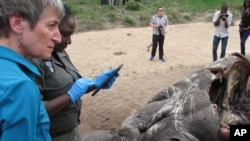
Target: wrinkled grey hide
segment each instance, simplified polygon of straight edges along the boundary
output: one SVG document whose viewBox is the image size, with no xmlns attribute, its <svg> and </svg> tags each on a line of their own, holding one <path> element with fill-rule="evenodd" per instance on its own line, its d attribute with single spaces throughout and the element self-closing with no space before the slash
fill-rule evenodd
<svg viewBox="0 0 250 141">
<path fill-rule="evenodd" d="M 233 124 L 250 124 L 250 82 L 249 78 L 250 72 L 250 63 L 246 58 L 238 53 L 234 53 L 207 66 L 193 73 L 186 78 L 168 87 L 157 94 L 142 108 L 132 115 L 126 118 L 122 124 L 120 129 L 114 134 L 102 134 L 102 139 L 106 136 L 111 138 L 110 141 L 219 141 L 220 121 L 221 120 L 228 125 Z M 213 108 L 213 103 L 217 104 L 217 109 Z M 95 140 L 98 141 L 109 141 L 109 139 L 106 140 Z"/>
<path fill-rule="evenodd" d="M 92 134 L 85 138 L 84 139 L 83 141 L 138 141 L 140 136 L 140 134 L 138 130 L 136 129 L 137 130 L 130 128 L 125 128 L 118 130 L 116 134 L 115 132 L 114 134 L 109 131 L 98 131 Z"/>
<path fill-rule="evenodd" d="M 111 141 L 111 139 L 112 139 L 114 135 L 109 131 L 104 130 L 102 131 L 98 131 L 89 136 L 85 138 L 84 137 L 84 141 Z"/>
<path fill-rule="evenodd" d="M 195 141 L 209 141 L 213 140 L 214 141 L 218 140 L 218 133 L 220 128 L 219 123 L 219 119 L 216 111 L 213 107 L 209 99 L 208 90 L 210 84 L 215 77 L 207 69 L 202 69 L 191 75 L 182 81 L 178 82 L 157 94 L 156 96 L 152 98 L 146 106 L 139 110 L 133 115 L 129 117 L 123 122 L 122 127 L 132 128 L 137 129 L 141 132 L 141 141 L 164 141 L 168 140 Z"/>
</svg>

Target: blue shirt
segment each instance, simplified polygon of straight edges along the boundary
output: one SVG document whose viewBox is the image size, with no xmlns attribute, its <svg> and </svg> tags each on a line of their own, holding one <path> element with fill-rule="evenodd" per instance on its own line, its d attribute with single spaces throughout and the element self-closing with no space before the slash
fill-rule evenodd
<svg viewBox="0 0 250 141">
<path fill-rule="evenodd" d="M 48 115 L 41 100 L 40 93 L 34 81 L 34 76 L 39 74 L 37 69 L 31 62 L 12 50 L 6 47 L 0 46 L 0 66 L 1 64 L 0 73 L 0 141 L 51 141 L 49 133 L 49 120 Z"/>
</svg>

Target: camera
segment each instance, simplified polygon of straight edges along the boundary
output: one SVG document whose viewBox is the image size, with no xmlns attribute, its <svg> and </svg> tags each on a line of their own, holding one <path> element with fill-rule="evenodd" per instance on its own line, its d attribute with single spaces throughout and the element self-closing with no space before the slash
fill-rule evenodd
<svg viewBox="0 0 250 141">
<path fill-rule="evenodd" d="M 220 13 L 220 18 L 221 16 L 223 21 L 224 20 L 228 17 L 228 14 L 226 13 Z"/>
<path fill-rule="evenodd" d="M 160 25 L 158 29 L 159 35 L 164 35 L 164 30 L 163 26 Z"/>
</svg>

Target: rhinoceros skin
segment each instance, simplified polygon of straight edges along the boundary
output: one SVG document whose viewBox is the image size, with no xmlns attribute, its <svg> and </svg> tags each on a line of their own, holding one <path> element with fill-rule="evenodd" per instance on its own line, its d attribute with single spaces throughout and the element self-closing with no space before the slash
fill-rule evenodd
<svg viewBox="0 0 250 141">
<path fill-rule="evenodd" d="M 223 133 L 221 133 L 222 128 L 219 126 L 225 123 L 226 126 L 233 124 L 250 124 L 250 78 L 250 63 L 246 58 L 238 53 L 234 53 L 224 58 L 220 59 L 193 73 L 181 81 L 177 82 L 156 94 L 147 104 L 132 115 L 126 118 L 122 124 L 120 129 L 114 135 L 109 136 L 111 134 L 102 134 L 102 137 L 106 135 L 112 139 L 97 141 L 179 141 L 214 141 L 229 140 L 229 138 L 220 138 Z M 224 132 L 226 136 L 230 136 L 228 133 Z M 216 103 L 217 108 L 213 107 Z"/>
<path fill-rule="evenodd" d="M 182 81 L 178 82 L 164 90 L 160 92 L 154 97 L 149 102 L 146 106 L 139 110 L 133 115 L 127 118 L 122 124 L 122 128 L 131 128 L 138 129 L 141 134 L 141 140 L 146 141 L 155 141 L 153 140 L 162 141 L 170 140 L 193 141 L 209 141 L 213 140 L 214 141 L 218 140 L 218 135 L 220 128 L 219 117 L 216 110 L 210 101 L 208 91 L 208 87 L 214 78 L 214 75 L 207 70 L 206 69 L 202 69 L 191 75 Z"/>
</svg>

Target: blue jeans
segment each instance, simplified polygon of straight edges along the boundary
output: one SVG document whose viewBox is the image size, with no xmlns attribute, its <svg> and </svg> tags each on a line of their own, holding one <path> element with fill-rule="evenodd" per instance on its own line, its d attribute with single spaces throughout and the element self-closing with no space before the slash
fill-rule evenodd
<svg viewBox="0 0 250 141">
<path fill-rule="evenodd" d="M 228 39 L 228 37 L 221 38 L 216 36 L 214 36 L 213 43 L 213 61 L 216 61 L 217 59 L 217 51 L 220 40 L 221 40 L 221 53 L 220 58 L 223 58 L 225 55 L 227 45 Z"/>
<path fill-rule="evenodd" d="M 245 55 L 245 45 L 246 41 L 248 38 L 250 34 L 250 29 L 248 29 L 248 30 L 240 32 L 240 38 L 241 52 L 242 55 Z"/>
</svg>

